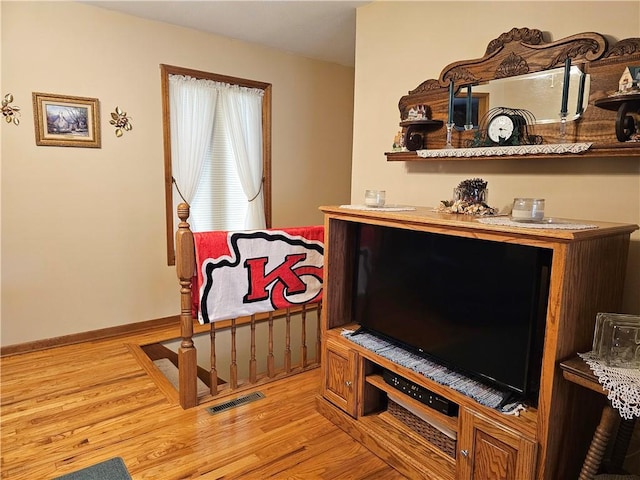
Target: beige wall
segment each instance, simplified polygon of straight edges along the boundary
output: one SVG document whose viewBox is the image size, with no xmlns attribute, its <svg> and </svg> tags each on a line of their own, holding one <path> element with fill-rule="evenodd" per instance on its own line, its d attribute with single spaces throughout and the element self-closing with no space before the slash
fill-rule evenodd
<svg viewBox="0 0 640 480">
<path fill-rule="evenodd" d="M 443 67 L 455 61 L 482 57 L 488 42 L 514 27 L 536 28 L 548 33 L 552 40 L 587 31 L 601 32 L 613 41 L 640 36 L 640 2 L 516 2 L 373 2 L 358 9 L 357 26 L 352 203 L 362 203 L 365 188 L 387 189 L 387 203 L 434 206 L 441 200 L 451 198 L 453 188 L 463 179 L 481 177 L 488 181 L 490 205 L 503 208 L 517 196 L 546 197 L 546 214 L 552 216 L 640 224 L 640 176 L 638 159 L 559 159 L 550 161 L 519 160 L 515 161 L 387 162 L 384 153 L 390 151 L 399 120 L 398 100 L 425 80 L 438 77 Z M 636 314 L 640 312 L 640 233 L 636 232 L 632 237 L 623 311 Z"/>
<path fill-rule="evenodd" d="M 2 316 L 1 321 L 2 345 L 9 345 L 179 314 L 179 297 L 174 268 L 166 265 L 160 77 L 159 64 L 163 63 L 273 83 L 273 223 L 275 227 L 321 223 L 318 205 L 349 202 L 354 69 L 292 55 L 233 40 L 128 16 L 91 6 L 68 2 L 1 2 L 2 27 L 2 95 L 11 92 L 22 111 L 20 126 L 2 124 Z M 101 106 L 102 149 L 36 147 L 31 100 L 32 91 L 99 98 Z M 132 117 L 133 129 L 118 140 L 107 120 L 118 105 Z"/>
</svg>

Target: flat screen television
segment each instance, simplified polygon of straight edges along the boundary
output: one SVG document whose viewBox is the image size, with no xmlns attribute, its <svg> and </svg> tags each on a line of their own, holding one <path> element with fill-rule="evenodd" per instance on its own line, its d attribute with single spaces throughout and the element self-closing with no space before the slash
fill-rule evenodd
<svg viewBox="0 0 640 480">
<path fill-rule="evenodd" d="M 539 247 L 430 233 L 375 225 L 359 224 L 356 237 L 357 253 L 355 261 L 353 319 L 362 329 L 392 341 L 410 350 L 491 385 L 516 394 L 532 403 L 537 403 L 552 251 Z"/>
</svg>

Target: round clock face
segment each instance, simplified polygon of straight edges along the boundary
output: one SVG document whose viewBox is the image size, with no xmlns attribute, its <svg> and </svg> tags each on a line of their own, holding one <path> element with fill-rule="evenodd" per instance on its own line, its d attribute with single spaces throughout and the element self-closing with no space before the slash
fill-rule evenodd
<svg viewBox="0 0 640 480">
<path fill-rule="evenodd" d="M 513 119 L 508 114 L 501 114 L 494 117 L 490 122 L 487 129 L 487 134 L 493 142 L 501 144 L 510 139 L 513 134 L 515 127 Z"/>
</svg>

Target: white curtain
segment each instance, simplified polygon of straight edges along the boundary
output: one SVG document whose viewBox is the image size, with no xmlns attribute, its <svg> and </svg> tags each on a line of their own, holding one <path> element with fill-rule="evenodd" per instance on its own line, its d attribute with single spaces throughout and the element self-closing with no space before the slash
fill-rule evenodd
<svg viewBox="0 0 640 480">
<path fill-rule="evenodd" d="M 177 75 L 169 75 L 169 87 L 172 172 L 179 193 L 174 190 L 173 199 L 175 213 L 178 204 L 184 200 L 190 205 L 196 192 L 206 154 L 210 149 L 218 92 L 214 87 L 214 82 L 195 79 L 187 76 Z M 174 230 L 178 224 L 174 222 Z M 177 218 L 174 212 L 174 220 Z"/>
<path fill-rule="evenodd" d="M 248 202 L 248 207 L 245 222 L 245 229 L 256 229 L 265 228 L 266 225 L 262 187 L 263 183 L 263 165 L 262 158 L 263 154 L 262 133 L 262 104 L 263 94 L 262 90 L 229 85 L 226 89 L 221 91 L 221 104 L 224 106 L 222 110 L 228 125 L 239 179 Z"/>
<path fill-rule="evenodd" d="M 172 170 L 176 185 L 184 199 L 191 205 L 198 190 L 199 182 L 205 169 L 204 162 L 212 162 L 211 156 L 216 154 L 212 144 L 214 124 L 224 121 L 230 149 L 233 153 L 238 177 L 248 204 L 243 224 L 245 229 L 258 229 L 266 227 L 262 186 L 263 176 L 262 111 L 263 90 L 177 75 L 169 75 L 170 93 L 172 160 Z M 202 230 L 197 223 L 198 214 L 190 219 L 194 231 Z M 181 199 L 174 189 L 174 210 Z M 203 184 L 200 188 L 212 188 Z"/>
</svg>

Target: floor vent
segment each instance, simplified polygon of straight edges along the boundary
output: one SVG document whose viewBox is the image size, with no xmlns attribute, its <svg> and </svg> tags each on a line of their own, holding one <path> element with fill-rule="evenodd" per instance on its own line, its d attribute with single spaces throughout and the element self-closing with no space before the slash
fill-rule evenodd
<svg viewBox="0 0 640 480">
<path fill-rule="evenodd" d="M 258 400 L 266 396 L 260 392 L 256 392 L 249 394 L 211 407 L 207 407 L 206 409 L 211 415 L 216 414 L 226 410 Z"/>
</svg>

